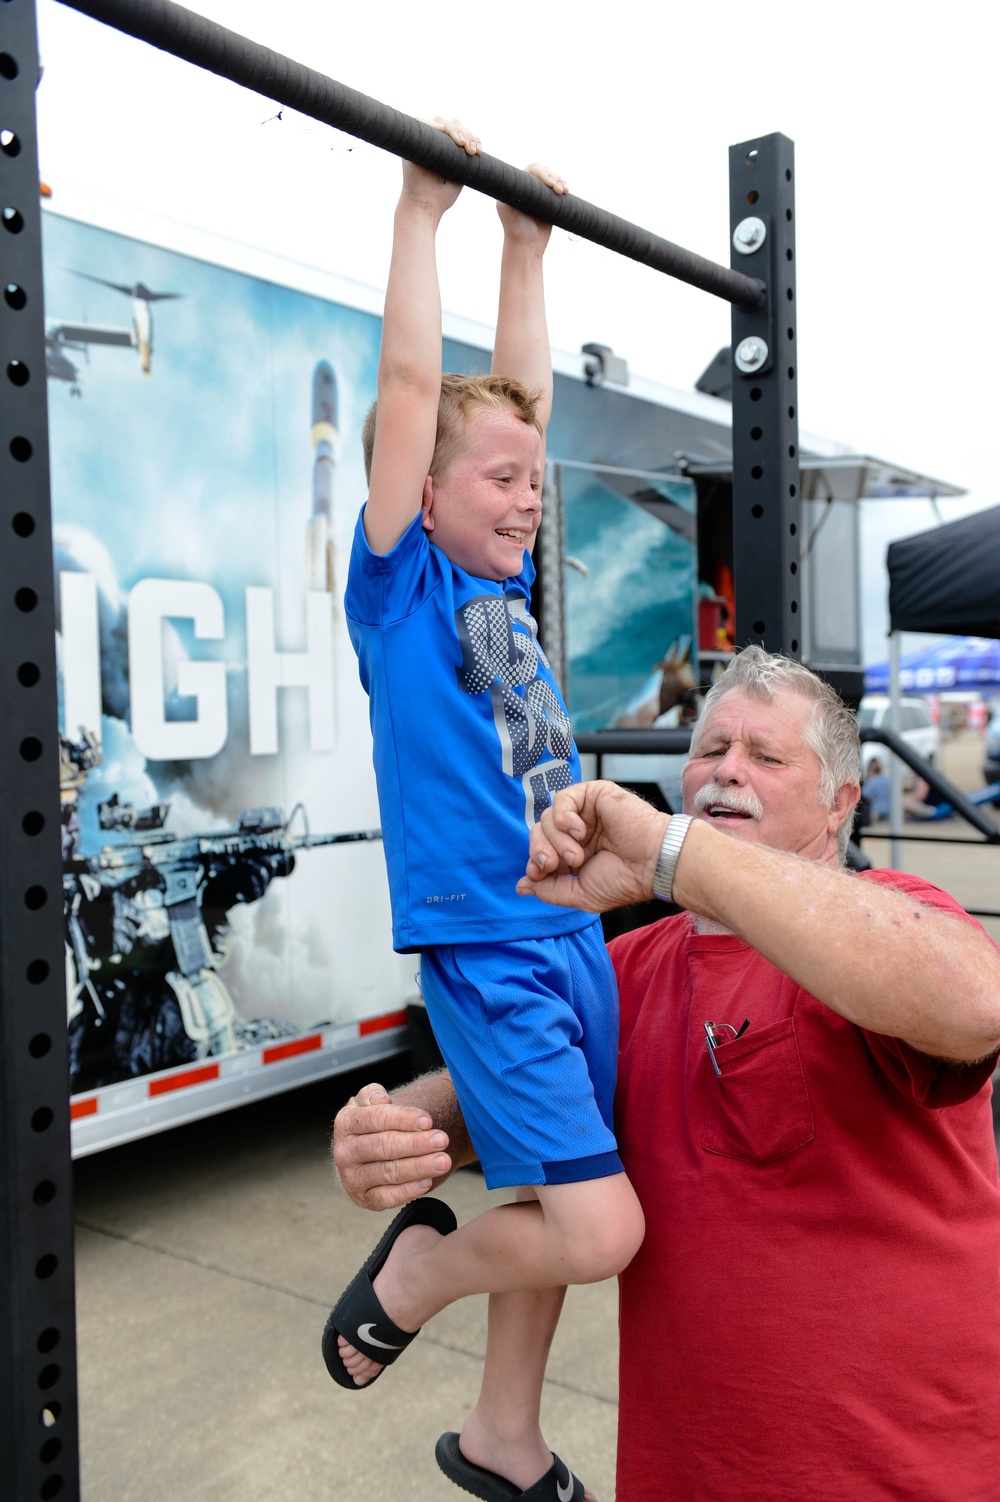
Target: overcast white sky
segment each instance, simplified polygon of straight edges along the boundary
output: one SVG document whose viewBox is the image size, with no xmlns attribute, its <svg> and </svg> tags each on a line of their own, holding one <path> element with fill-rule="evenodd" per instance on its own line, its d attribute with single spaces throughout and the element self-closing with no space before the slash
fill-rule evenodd
<svg viewBox="0 0 1000 1502">
<path fill-rule="evenodd" d="M 409 114 L 458 113 L 479 131 L 489 152 L 518 165 L 539 158 L 557 167 L 580 196 L 717 261 L 728 262 L 728 145 L 779 129 L 796 144 L 800 418 L 804 428 L 969 489 L 966 499 L 939 503 L 944 520 L 998 503 L 995 474 L 997 301 L 992 285 L 996 232 L 994 12 L 983 0 L 954 0 L 946 7 L 895 0 L 843 0 L 835 7 L 767 0 L 685 5 L 639 0 L 600 7 L 546 0 L 530 6 L 437 7 L 399 0 L 352 6 L 304 0 L 201 0 L 191 8 Z M 40 43 L 45 74 L 39 97 L 42 175 L 55 191 L 118 200 L 378 286 L 384 282 L 399 163 L 382 152 L 298 118 L 274 119 L 275 107 L 103 27 L 51 0 L 38 0 Z M 574 352 L 588 339 L 608 343 L 642 375 L 687 390 L 728 336 L 728 306 L 558 231 L 548 257 L 549 328 L 554 346 Z M 442 230 L 440 259 L 445 307 L 485 323 L 494 317 L 498 240 L 492 204 L 467 191 Z M 866 657 L 884 657 L 885 543 L 936 524 L 928 503 L 868 503 L 864 509 Z"/>
</svg>

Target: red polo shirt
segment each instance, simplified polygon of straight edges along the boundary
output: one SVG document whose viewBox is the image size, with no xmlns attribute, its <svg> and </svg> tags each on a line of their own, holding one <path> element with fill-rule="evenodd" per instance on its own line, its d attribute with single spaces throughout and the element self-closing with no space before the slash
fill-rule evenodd
<svg viewBox="0 0 1000 1502">
<path fill-rule="evenodd" d="M 618 1502 L 994 1502 L 1000 1495 L 1000 1197 L 988 1082 L 996 1058 L 975 1066 L 943 1066 L 894 1040 L 866 1032 L 829 1010 L 736 937 L 697 936 L 686 914 L 619 938 L 610 946 L 622 996 L 618 1134 L 621 1156 L 646 1213 L 645 1243 L 621 1280 L 621 1391 Z M 950 896 L 916 878 L 879 870 L 856 879 L 897 886 L 924 903 L 966 916 Z M 705 1045 L 704 1021 L 740 1023 L 750 1017 L 743 1037 L 719 1046 L 717 1078 Z"/>
</svg>

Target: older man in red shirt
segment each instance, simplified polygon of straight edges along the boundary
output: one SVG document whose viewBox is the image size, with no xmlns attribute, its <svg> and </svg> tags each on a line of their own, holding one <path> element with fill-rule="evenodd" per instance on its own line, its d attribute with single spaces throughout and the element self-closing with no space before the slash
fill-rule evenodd
<svg viewBox="0 0 1000 1502">
<path fill-rule="evenodd" d="M 860 771 L 856 726 L 834 694 L 802 666 L 747 648 L 708 696 L 684 777 L 684 815 L 669 819 L 608 782 L 581 784 L 559 793 L 535 833 L 523 891 L 595 912 L 660 894 L 686 909 L 610 945 L 622 997 L 617 1138 L 646 1217 L 646 1241 L 621 1279 L 619 1502 L 993 1502 L 1000 1489 L 1000 1199 L 988 1084 L 1000 1047 L 1000 952 L 951 897 L 920 879 L 887 870 L 852 875 L 841 864 Z M 432 1076 L 389 1099 L 371 1086 L 339 1113 L 334 1152 L 347 1189 L 361 1204 L 391 1205 L 416 1195 L 468 1152 L 446 1076 Z M 452 1154 L 440 1151 L 444 1124 Z"/>
</svg>

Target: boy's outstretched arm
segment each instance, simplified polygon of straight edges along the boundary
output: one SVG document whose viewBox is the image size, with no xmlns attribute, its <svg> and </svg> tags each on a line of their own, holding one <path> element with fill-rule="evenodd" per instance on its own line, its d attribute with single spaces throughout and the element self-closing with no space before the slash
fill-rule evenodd
<svg viewBox="0 0 1000 1502">
<path fill-rule="evenodd" d="M 440 219 L 458 197 L 460 186 L 407 162 L 403 164 L 403 189 L 395 212 L 392 254 L 386 294 L 377 387 L 378 404 L 368 500 L 363 520 L 368 544 L 376 554 L 390 552 L 421 508 L 424 486 L 434 451 L 441 384 L 441 306 L 435 255 L 435 236 Z M 436 119 L 431 122 L 472 155 L 480 153 L 480 141 L 457 121 Z"/>
<path fill-rule="evenodd" d="M 497 209 L 504 231 L 496 337 L 492 363 L 493 373 L 515 378 L 538 396 L 538 414 L 544 434 L 551 413 L 553 378 L 545 311 L 542 259 L 551 234 L 551 226 L 506 205 L 498 204 Z M 565 182 L 548 168 L 533 163 L 527 170 L 542 180 L 558 195 L 567 193 Z"/>
</svg>

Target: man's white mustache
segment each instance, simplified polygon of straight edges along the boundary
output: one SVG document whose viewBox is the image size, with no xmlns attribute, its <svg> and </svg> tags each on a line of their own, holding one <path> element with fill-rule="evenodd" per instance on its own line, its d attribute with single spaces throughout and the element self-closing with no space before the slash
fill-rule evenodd
<svg viewBox="0 0 1000 1502">
<path fill-rule="evenodd" d="M 692 801 L 693 811 L 697 813 L 711 807 L 723 807 L 746 815 L 758 821 L 763 817 L 764 811 L 763 806 L 755 794 L 749 789 L 704 785 L 696 791 Z"/>
</svg>

